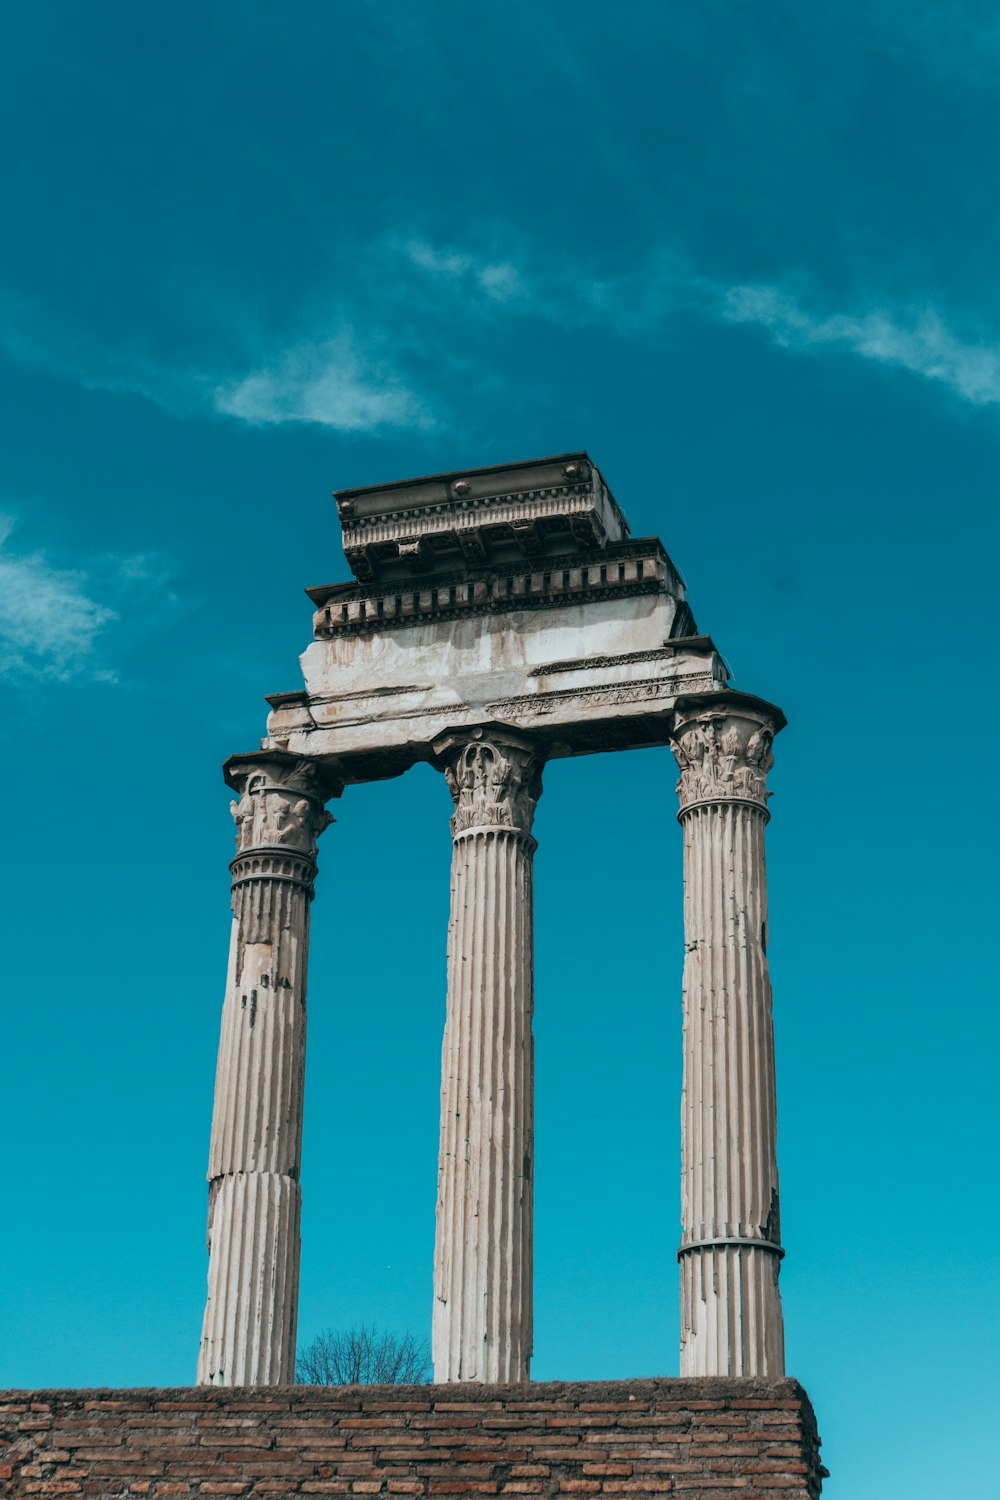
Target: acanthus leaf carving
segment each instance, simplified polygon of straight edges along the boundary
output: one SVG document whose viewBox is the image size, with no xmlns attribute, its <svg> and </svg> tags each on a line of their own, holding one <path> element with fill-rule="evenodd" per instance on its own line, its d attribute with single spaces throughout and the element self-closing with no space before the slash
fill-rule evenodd
<svg viewBox="0 0 1000 1500">
<path fill-rule="evenodd" d="M 530 833 L 536 804 L 541 792 L 542 759 L 529 748 L 498 737 L 482 738 L 474 737 L 453 748 L 442 757 L 444 773 L 455 804 L 451 825 L 454 834 L 478 827 L 489 827 Z"/>
<path fill-rule="evenodd" d="M 670 743 L 680 771 L 677 789 L 682 809 L 698 802 L 732 800 L 754 802 L 765 808 L 770 793 L 766 786 L 766 777 L 774 762 L 771 746 L 775 732 L 770 725 L 735 711 L 710 710 L 693 719 L 685 719 L 675 730 Z"/>
<path fill-rule="evenodd" d="M 324 806 L 317 767 L 307 762 L 299 762 L 289 767 L 267 763 L 249 770 L 240 798 L 229 805 L 236 827 L 236 847 L 238 855 L 260 848 L 284 848 L 315 859 L 318 836 L 335 820 Z"/>
</svg>

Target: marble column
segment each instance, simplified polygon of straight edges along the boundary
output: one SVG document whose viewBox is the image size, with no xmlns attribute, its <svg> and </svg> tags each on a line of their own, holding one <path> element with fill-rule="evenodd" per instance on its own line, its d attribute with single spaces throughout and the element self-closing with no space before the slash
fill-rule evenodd
<svg viewBox="0 0 1000 1500">
<path fill-rule="evenodd" d="M 528 1380 L 532 1348 L 533 984 L 532 820 L 541 788 L 541 761 L 530 743 L 516 734 L 489 729 L 440 738 L 434 746 L 454 800 L 447 1009 L 442 1058 L 441 1125 L 434 1281 L 433 1352 L 435 1381 L 515 1382 Z"/>
<path fill-rule="evenodd" d="M 237 829 L 237 854 L 231 865 L 233 922 L 227 987 L 223 1009 L 209 1161 L 208 1289 L 197 1375 L 199 1384 L 269 1385 L 293 1382 L 299 1269 L 300 1169 L 306 1026 L 306 972 L 317 837 L 333 819 L 324 809 L 325 798 L 338 793 L 314 764 L 267 752 L 230 761 L 226 775 L 241 797 L 231 805 Z"/>
<path fill-rule="evenodd" d="M 682 1109 L 682 1235 L 679 1253 L 681 1288 L 681 1375 L 779 1376 L 784 1373 L 783 1326 L 778 1277 L 781 1258 L 776 1140 L 775 1080 L 771 990 L 767 960 L 767 901 L 764 831 L 768 818 L 766 776 L 772 764 L 771 742 L 785 721 L 777 709 L 733 693 L 709 705 L 678 710 L 671 744 L 680 769 L 678 788 L 684 843 L 685 962 L 683 988 L 684 1070 Z"/>
</svg>

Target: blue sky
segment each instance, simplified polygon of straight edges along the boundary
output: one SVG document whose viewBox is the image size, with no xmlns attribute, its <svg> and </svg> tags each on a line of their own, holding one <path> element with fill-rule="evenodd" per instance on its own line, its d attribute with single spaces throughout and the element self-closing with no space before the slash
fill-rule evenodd
<svg viewBox="0 0 1000 1500">
<path fill-rule="evenodd" d="M 737 685 L 780 703 L 791 722 L 778 743 L 769 841 L 789 1368 L 816 1402 L 833 1500 L 960 1500 L 999 1493 L 983 1434 L 997 1406 L 996 1026 L 992 769 L 998 715 L 988 676 L 994 619 L 1000 380 L 998 18 L 992 5 L 662 3 L 183 4 L 36 4 L 8 13 L 0 61 L 5 229 L 0 254 L 0 696 L 5 795 L 6 1185 L 0 1382 L 21 1385 L 186 1383 L 192 1379 L 204 1292 L 204 1175 L 226 947 L 231 824 L 218 764 L 263 733 L 264 693 L 294 688 L 311 621 L 302 587 L 346 576 L 330 489 L 586 446 L 639 534 L 658 533 L 688 579 L 696 618 L 730 660 Z M 537 814 L 537 1167 L 536 1378 L 676 1373 L 681 931 L 674 767 L 663 750 L 553 764 Z M 420 1333 L 428 1329 L 451 805 L 440 777 L 422 766 L 397 782 L 347 791 L 322 846 L 311 977 L 301 1336 L 364 1319 Z"/>
</svg>

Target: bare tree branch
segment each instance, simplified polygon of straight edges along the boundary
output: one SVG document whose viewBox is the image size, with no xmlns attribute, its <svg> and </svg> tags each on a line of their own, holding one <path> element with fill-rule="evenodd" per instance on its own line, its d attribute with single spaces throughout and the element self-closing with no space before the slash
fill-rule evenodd
<svg viewBox="0 0 1000 1500">
<path fill-rule="evenodd" d="M 427 1341 L 408 1332 L 401 1337 L 388 1333 L 379 1333 L 375 1325 L 362 1324 L 347 1331 L 327 1330 L 319 1334 L 298 1354 L 296 1362 L 296 1381 L 303 1384 L 340 1385 L 421 1384 L 429 1381 L 431 1361 Z"/>
</svg>

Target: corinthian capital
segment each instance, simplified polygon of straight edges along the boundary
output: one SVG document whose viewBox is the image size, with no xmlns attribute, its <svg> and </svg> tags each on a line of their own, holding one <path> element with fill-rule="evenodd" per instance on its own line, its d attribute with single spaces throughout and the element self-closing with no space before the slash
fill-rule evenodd
<svg viewBox="0 0 1000 1500">
<path fill-rule="evenodd" d="M 233 757 L 225 767 L 227 781 L 241 796 L 229 806 L 236 825 L 236 855 L 259 849 L 284 849 L 314 859 L 318 837 L 334 820 L 324 807 L 326 799 L 340 794 L 341 786 L 317 763 L 267 752 L 257 755 Z"/>
<path fill-rule="evenodd" d="M 435 744 L 436 762 L 443 771 L 455 804 L 455 812 L 451 821 L 453 834 L 480 827 L 510 830 L 530 834 L 536 804 L 541 792 L 541 774 L 543 762 L 530 741 L 518 736 L 490 729 L 475 730 L 443 736 Z"/>
<path fill-rule="evenodd" d="M 743 701 L 734 693 L 732 703 L 720 698 L 710 705 L 678 711 L 669 743 L 681 772 L 677 787 L 682 811 L 697 803 L 724 801 L 751 802 L 765 808 L 769 794 L 765 779 L 773 764 L 772 740 L 785 721 L 779 710 Z"/>
</svg>

